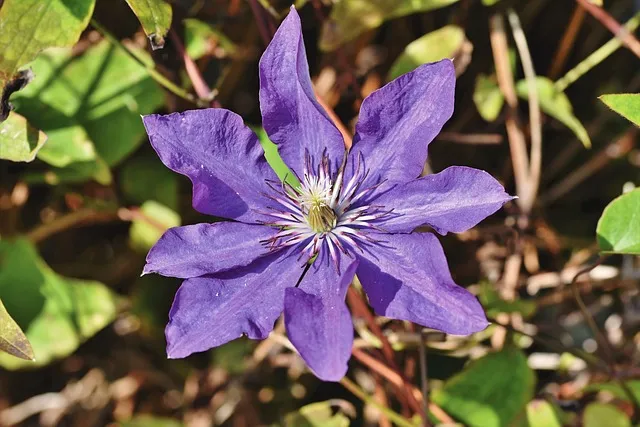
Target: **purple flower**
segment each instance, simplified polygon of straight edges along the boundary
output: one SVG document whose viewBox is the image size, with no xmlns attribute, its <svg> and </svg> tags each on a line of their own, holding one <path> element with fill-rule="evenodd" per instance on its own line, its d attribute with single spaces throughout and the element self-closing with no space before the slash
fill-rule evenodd
<svg viewBox="0 0 640 427">
<path fill-rule="evenodd" d="M 297 187 L 281 183 L 265 160 L 259 141 L 238 115 L 225 109 L 205 109 L 165 115 L 150 115 L 143 118 L 151 143 L 166 166 L 189 177 L 193 184 L 193 207 L 200 212 L 232 221 L 180 226 L 167 231 L 149 253 L 144 271 L 185 279 L 174 300 L 166 330 L 168 356 L 175 359 L 215 347 L 244 335 L 252 339 L 265 339 L 283 310 L 288 337 L 313 372 L 322 380 L 337 381 L 345 375 L 353 341 L 353 326 L 344 296 L 356 273 L 377 315 L 410 321 L 451 334 L 469 334 L 484 329 L 488 324 L 477 298 L 453 282 L 441 245 L 433 234 L 412 232 L 417 226 L 428 225 L 441 234 L 465 231 L 499 209 L 510 197 L 496 180 L 484 171 L 463 167 L 451 167 L 438 174 L 419 177 L 427 157 L 427 147 L 453 113 L 455 76 L 451 60 L 424 65 L 377 90 L 363 101 L 352 150 L 345 152 L 343 138 L 315 98 L 310 79 L 299 16 L 293 7 L 260 60 L 260 102 L 264 128 L 301 184 Z"/>
</svg>

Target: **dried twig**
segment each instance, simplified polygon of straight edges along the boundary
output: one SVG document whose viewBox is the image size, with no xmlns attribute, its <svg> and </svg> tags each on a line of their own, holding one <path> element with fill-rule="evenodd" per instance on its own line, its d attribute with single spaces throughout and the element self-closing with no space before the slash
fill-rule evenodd
<svg viewBox="0 0 640 427">
<path fill-rule="evenodd" d="M 587 0 L 576 0 L 581 6 L 618 38 L 622 41 L 623 44 L 639 58 L 640 58 L 640 43 L 635 36 L 621 25 L 608 13 L 602 8 L 594 4 Z"/>
</svg>

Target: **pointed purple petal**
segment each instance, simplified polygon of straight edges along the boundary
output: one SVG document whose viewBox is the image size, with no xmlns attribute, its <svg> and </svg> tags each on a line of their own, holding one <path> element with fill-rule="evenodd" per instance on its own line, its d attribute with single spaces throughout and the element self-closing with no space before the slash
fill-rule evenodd
<svg viewBox="0 0 640 427">
<path fill-rule="evenodd" d="M 270 227 L 231 222 L 220 222 L 212 224 L 205 223 L 172 228 L 167 231 L 150 250 L 147 256 L 143 274 L 156 273 L 169 277 L 190 278 L 218 272 L 247 265 L 262 255 L 266 254 L 268 250 L 261 242 L 275 234 L 274 229 Z"/>
<path fill-rule="evenodd" d="M 422 171 L 427 158 L 427 147 L 453 113 L 454 103 L 455 75 L 454 67 L 449 58 L 435 63 L 422 65 L 413 71 L 399 77 L 371 94 L 364 100 L 360 110 L 353 147 L 351 151 L 352 163 L 362 154 L 367 168 L 379 174 L 381 178 L 393 181 L 404 182 L 415 179 Z"/>
<path fill-rule="evenodd" d="M 149 115 L 142 118 L 152 145 L 165 165 L 174 171 L 189 177 L 193 184 L 193 207 L 202 213 L 251 223 L 263 217 L 253 210 L 262 208 L 266 203 L 261 193 L 265 188 L 264 179 L 278 179 L 265 160 L 263 151 L 256 136 L 243 122 L 241 117 L 230 111 L 222 109 L 202 109 L 164 115 Z"/>
<path fill-rule="evenodd" d="M 323 253 L 306 274 L 299 288 L 288 288 L 285 292 L 285 325 L 289 338 L 311 370 L 323 381 L 339 381 L 347 373 L 347 363 L 350 357 L 353 341 L 353 326 L 350 314 L 345 302 L 346 293 L 357 267 L 357 261 L 343 259 L 342 271 L 338 272 L 334 264 L 328 261 L 326 247 Z"/>
<path fill-rule="evenodd" d="M 315 97 L 310 78 L 306 54 L 302 36 L 300 19 L 294 7 L 282 23 L 263 55 L 259 63 L 260 77 L 260 89 L 259 96 L 264 128 L 272 141 L 278 145 L 279 152 L 285 163 L 301 177 L 304 169 L 305 149 L 313 156 L 317 165 L 325 149 L 335 171 L 341 160 L 344 152 L 344 142 L 341 135 Z"/>
<path fill-rule="evenodd" d="M 169 322 L 165 330 L 168 358 L 180 358 L 218 346 L 235 339 L 245 334 L 252 339 L 262 339 L 266 338 L 283 309 L 284 293 L 286 288 L 295 285 L 303 271 L 295 256 L 288 256 L 282 252 L 263 257 L 248 266 L 230 272 L 209 276 L 187 279 L 178 290 L 169 314 Z"/>
<path fill-rule="evenodd" d="M 514 198 L 506 193 L 502 185 L 489 174 L 484 171 L 467 167 L 450 167 L 439 173 L 429 175 L 407 183 L 399 184 L 376 199 L 375 203 L 394 210 L 388 219 L 379 225 L 392 233 L 401 232 L 410 232 L 420 225 L 429 225 L 441 234 L 466 231 L 497 211 L 505 203 Z"/>
<path fill-rule="evenodd" d="M 455 284 L 449 272 L 445 256 L 436 236 L 429 233 L 415 233 L 411 234 L 391 234 L 383 236 L 389 248 L 377 247 L 374 255 L 368 254 L 362 255 L 357 272 L 358 277 L 369 298 L 370 303 L 377 314 L 395 319 L 412 321 L 420 325 L 452 334 L 465 335 L 484 330 L 488 325 L 483 309 L 476 298 L 465 289 Z"/>
</svg>

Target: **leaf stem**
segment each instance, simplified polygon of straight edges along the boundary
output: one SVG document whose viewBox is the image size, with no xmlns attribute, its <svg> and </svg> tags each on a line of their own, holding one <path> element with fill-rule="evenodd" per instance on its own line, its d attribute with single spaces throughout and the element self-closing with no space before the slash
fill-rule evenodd
<svg viewBox="0 0 640 427">
<path fill-rule="evenodd" d="M 133 58 L 143 66 L 147 71 L 152 79 L 169 91 L 179 97 L 200 107 L 206 107 L 207 103 L 198 99 L 191 94 L 174 83 L 156 70 L 155 65 L 150 65 L 148 60 L 142 58 L 139 54 L 122 43 L 118 40 L 100 24 L 94 19 L 91 20 L 91 25 L 95 28 L 108 40 L 116 47 Z"/>
<path fill-rule="evenodd" d="M 397 425 L 403 427 L 415 427 L 415 424 L 392 410 L 378 403 L 374 398 L 370 396 L 356 384 L 346 377 L 344 377 L 340 382 L 343 386 L 362 401 L 375 407 L 385 414 L 387 418 Z"/>
<path fill-rule="evenodd" d="M 624 44 L 620 37 L 614 37 L 595 51 L 590 55 L 566 73 L 563 77 L 556 81 L 555 88 L 562 93 L 568 87 L 589 71 L 608 57 Z M 640 24 L 640 11 L 636 15 L 626 22 L 621 30 L 629 34 L 637 29 Z"/>
</svg>

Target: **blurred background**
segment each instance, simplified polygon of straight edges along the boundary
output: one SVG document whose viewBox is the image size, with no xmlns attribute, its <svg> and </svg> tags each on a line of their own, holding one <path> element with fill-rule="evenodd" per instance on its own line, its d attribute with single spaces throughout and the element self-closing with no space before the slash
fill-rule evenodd
<svg viewBox="0 0 640 427">
<path fill-rule="evenodd" d="M 458 74 L 455 113 L 431 147 L 425 173 L 437 172 L 453 164 L 486 169 L 519 198 L 469 232 L 441 237 L 455 281 L 479 296 L 493 325 L 470 337 L 443 336 L 403 322 L 373 317 L 367 306 L 350 301 L 357 338 L 346 381 L 325 384 L 311 374 L 289 344 L 280 321 L 269 339 L 259 342 L 242 339 L 181 360 L 167 360 L 163 330 L 178 281 L 155 275 L 140 277 L 146 253 L 168 227 L 211 221 L 192 209 L 190 181 L 164 167 L 148 142 L 139 115 L 221 106 L 237 112 L 256 130 L 271 161 L 278 154 L 260 127 L 257 62 L 292 1 L 276 0 L 0 0 L 0 80 L 3 84 L 0 160 L 0 297 L 5 307 L 0 337 L 13 327 L 7 312 L 26 335 L 36 359 L 32 362 L 26 346 L 10 347 L 19 357 L 0 353 L 0 425 L 170 427 L 282 425 L 286 426 L 463 425 L 484 427 L 631 426 L 640 418 L 640 310 L 638 257 L 631 254 L 601 256 L 595 229 L 606 205 L 640 181 L 638 128 L 597 99 L 602 94 L 639 92 L 640 46 L 634 34 L 640 20 L 638 1 L 626 0 L 326 0 L 297 0 L 316 95 L 351 133 L 363 98 L 390 80 L 428 62 L 452 57 Z M 17 71 L 30 68 L 35 77 Z"/>
</svg>

